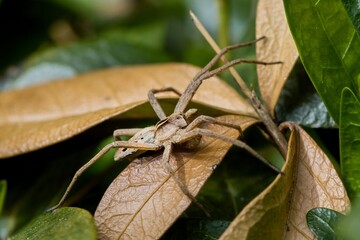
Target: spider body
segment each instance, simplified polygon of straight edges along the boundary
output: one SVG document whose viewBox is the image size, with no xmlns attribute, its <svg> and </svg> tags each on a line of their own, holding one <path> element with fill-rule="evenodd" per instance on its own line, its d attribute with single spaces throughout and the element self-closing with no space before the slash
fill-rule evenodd
<svg viewBox="0 0 360 240">
<path fill-rule="evenodd" d="M 185 195 L 186 195 L 208 215 L 206 210 L 202 206 L 189 191 L 182 181 L 177 178 L 169 163 L 171 153 L 174 146 L 179 146 L 190 149 L 195 149 L 199 146 L 200 141 L 203 136 L 209 137 L 232 143 L 232 144 L 244 149 L 276 171 L 279 172 L 276 168 L 271 165 L 260 155 L 243 141 L 231 138 L 206 129 L 201 128 L 201 123 L 207 123 L 219 125 L 238 130 L 241 135 L 242 132 L 241 127 L 237 125 L 219 120 L 210 116 L 202 115 L 195 117 L 196 109 L 190 109 L 185 111 L 192 98 L 201 84 L 203 80 L 210 78 L 236 64 L 243 63 L 250 63 L 267 65 L 281 63 L 279 62 L 273 62 L 269 63 L 253 60 L 239 59 L 229 62 L 222 66 L 211 70 L 217 61 L 228 51 L 232 49 L 253 44 L 260 39 L 249 43 L 233 45 L 225 48 L 212 59 L 193 79 L 182 94 L 172 87 L 167 87 L 160 89 L 153 89 L 148 92 L 149 101 L 156 114 L 160 120 L 156 125 L 141 129 L 137 128 L 127 129 L 118 129 L 114 131 L 114 135 L 115 141 L 107 145 L 83 166 L 77 171 L 63 196 L 57 205 L 48 211 L 55 209 L 61 205 L 79 176 L 90 166 L 111 149 L 115 148 L 117 150 L 114 156 L 115 161 L 123 159 L 132 159 L 147 151 L 155 151 L 163 149 L 162 164 L 164 168 L 172 177 Z M 160 92 L 172 92 L 180 96 L 173 113 L 167 117 L 155 95 Z M 121 136 L 132 136 L 128 141 L 121 141 Z"/>
<path fill-rule="evenodd" d="M 181 129 L 185 128 L 188 124 L 183 114 L 172 114 L 167 118 L 163 120 L 158 122 L 156 126 L 155 133 L 155 139 L 156 139 L 158 143 L 162 143 L 166 141 L 172 141 L 179 131 Z"/>
</svg>

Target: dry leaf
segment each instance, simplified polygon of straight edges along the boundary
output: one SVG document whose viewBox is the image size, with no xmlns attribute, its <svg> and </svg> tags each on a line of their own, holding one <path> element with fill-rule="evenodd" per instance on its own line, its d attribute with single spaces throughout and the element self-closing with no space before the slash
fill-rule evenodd
<svg viewBox="0 0 360 240">
<path fill-rule="evenodd" d="M 155 157 L 142 157 L 132 162 L 113 182 L 109 187 L 103 197 L 95 213 L 95 219 L 99 234 L 100 239 L 158 239 L 172 224 L 189 205 L 191 202 L 189 198 L 185 196 L 175 182 L 163 168 L 161 164 L 161 153 Z M 203 137 L 199 147 L 196 151 L 186 152 L 180 149 L 172 155 L 170 163 L 176 174 L 186 185 L 190 192 L 195 196 L 198 192 L 217 164 L 218 165 L 232 144 L 206 137 Z M 219 118 L 237 124 L 245 128 L 254 123 L 254 119 L 231 115 L 219 117 Z M 233 138 L 238 137 L 238 132 L 225 127 L 213 125 L 205 125 L 206 128 Z"/>
<path fill-rule="evenodd" d="M 153 88 L 161 88 L 165 86 L 172 86 L 182 92 L 200 69 L 188 64 L 166 64 L 144 65 L 109 69 L 85 74 L 66 80 L 57 81 L 24 89 L 0 93 L 0 159 L 36 150 L 67 139 L 99 123 L 144 103 L 147 102 L 147 92 Z M 250 114 L 242 112 L 243 107 L 248 105 L 231 87 L 217 78 L 212 78 L 204 81 L 194 98 L 195 101 L 213 106 L 231 112 Z M 166 93 L 159 96 L 166 97 L 175 97 Z"/>
<path fill-rule="evenodd" d="M 262 96 L 271 113 L 274 114 L 274 109 L 280 95 L 282 89 L 298 57 L 297 49 L 293 40 L 288 26 L 282 1 L 278 0 L 259 0 L 257 9 L 256 24 L 256 37 L 259 38 L 265 35 L 266 39 L 257 43 L 256 52 L 257 59 L 268 62 L 277 61 L 282 61 L 283 64 L 265 66 L 261 65 L 257 65 L 258 80 Z"/>
<path fill-rule="evenodd" d="M 311 137 L 302 129 L 298 126 L 290 123 L 283 124 L 292 130 L 289 142 L 289 149 L 286 163 L 283 168 L 284 176 L 279 176 L 272 182 L 270 186 L 266 189 L 244 208 L 240 214 L 235 219 L 221 237 L 221 239 L 287 239 L 291 240 L 298 239 L 316 239 L 310 231 L 307 226 L 306 219 L 306 214 L 310 209 L 318 207 L 326 207 L 340 212 L 344 212 L 348 210 L 350 206 L 350 202 L 342 182 L 333 166 L 328 158 Z"/>
</svg>

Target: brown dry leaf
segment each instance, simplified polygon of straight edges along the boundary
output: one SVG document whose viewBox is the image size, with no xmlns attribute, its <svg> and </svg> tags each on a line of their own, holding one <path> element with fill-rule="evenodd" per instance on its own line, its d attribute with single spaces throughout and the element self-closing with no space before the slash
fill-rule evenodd
<svg viewBox="0 0 360 240">
<path fill-rule="evenodd" d="M 165 64 L 143 65 L 110 69 L 84 74 L 71 79 L 57 81 L 24 89 L 0 93 L 0 158 L 5 158 L 42 148 L 69 138 L 97 124 L 147 102 L 147 92 L 153 88 L 161 88 L 165 86 L 172 86 L 182 92 L 188 84 L 200 69 L 186 64 L 175 63 L 171 64 Z M 194 98 L 195 101 L 232 112 L 247 114 L 251 115 L 253 112 L 247 111 L 249 105 L 229 86 L 218 78 L 212 78 L 204 81 Z M 174 97 L 174 95 L 163 93 L 161 97 Z"/>
<path fill-rule="evenodd" d="M 282 61 L 283 64 L 265 66 L 261 65 L 257 65 L 258 80 L 262 96 L 271 113 L 274 114 L 274 109 L 280 95 L 282 89 L 298 57 L 297 49 L 293 40 L 288 26 L 282 0 L 259 0 L 257 9 L 256 24 L 256 37 L 259 38 L 265 35 L 266 39 L 257 43 L 256 52 L 257 59 L 268 62 L 275 61 Z"/>
<path fill-rule="evenodd" d="M 104 195 L 95 213 L 95 221 L 97 226 L 100 239 L 158 239 L 172 224 L 189 205 L 191 201 L 180 189 L 171 177 L 166 173 L 161 164 L 161 152 L 155 157 L 143 157 L 133 161 L 111 184 Z M 191 193 L 195 196 L 199 191 L 206 180 L 211 174 L 215 166 L 218 165 L 232 144 L 206 137 L 203 137 L 199 147 L 196 151 L 186 152 L 180 149 L 172 155 L 170 162 L 179 179 L 184 182 Z M 255 122 L 253 119 L 232 115 L 226 115 L 218 118 L 240 125 L 244 129 Z M 225 135 L 234 138 L 238 137 L 238 132 L 225 127 L 213 125 L 204 125 L 203 127 Z"/>
<path fill-rule="evenodd" d="M 283 168 L 284 176 L 278 176 L 266 189 L 244 208 L 240 214 L 236 217 L 229 227 L 224 233 L 220 239 L 284 239 L 288 240 L 305 239 L 315 239 L 314 235 L 310 232 L 306 222 L 306 214 L 310 209 L 318 207 L 326 207 L 341 212 L 347 211 L 350 207 L 350 202 L 342 182 L 333 166 L 328 158 L 315 142 L 305 131 L 295 124 L 285 123 L 284 126 L 288 127 L 292 130 L 289 142 L 289 149 L 286 163 Z"/>
</svg>

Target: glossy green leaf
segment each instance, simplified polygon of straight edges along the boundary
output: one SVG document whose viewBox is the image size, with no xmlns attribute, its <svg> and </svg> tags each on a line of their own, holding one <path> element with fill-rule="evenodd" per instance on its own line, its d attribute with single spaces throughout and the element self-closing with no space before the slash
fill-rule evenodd
<svg viewBox="0 0 360 240">
<path fill-rule="evenodd" d="M 360 4 L 359 0 L 342 0 L 343 3 L 347 11 L 350 18 L 356 29 L 359 35 L 360 33 Z"/>
<path fill-rule="evenodd" d="M 322 240 L 337 239 L 338 229 L 337 224 L 338 222 L 344 215 L 336 211 L 330 209 L 324 208 L 314 208 L 309 211 L 306 216 L 307 222 L 308 225 L 310 229 L 314 234 L 315 235 L 317 240 Z"/>
<path fill-rule="evenodd" d="M 25 239 L 30 240 L 48 240 L 46 239 L 53 240 L 71 240 L 86 239 L 90 240 L 92 239 L 96 240 L 96 228 L 91 214 L 85 210 L 78 208 L 61 208 L 49 213 L 45 213 L 36 218 L 22 229 L 16 234 L 9 239 L 14 240 L 21 240 Z"/>
<path fill-rule="evenodd" d="M 6 195 L 7 189 L 7 184 L 6 180 L 1 180 L 0 183 L 0 216 L 1 216 L 3 208 Z"/>
<path fill-rule="evenodd" d="M 358 99 L 355 95 L 349 88 L 345 88 L 342 93 L 341 103 L 340 124 L 340 145 L 341 167 L 342 172 L 344 181 L 347 186 L 348 192 L 351 197 L 360 196 L 360 104 Z"/>
<path fill-rule="evenodd" d="M 357 76 L 360 72 L 359 64 L 360 52 L 360 39 L 353 26 L 340 0 L 307 0 L 303 1 L 293 0 L 284 0 L 284 4 L 289 25 L 300 55 L 303 64 L 310 78 L 334 120 L 338 124 L 339 118 L 341 90 L 345 87 L 349 87 L 357 94 L 358 90 Z"/>
<path fill-rule="evenodd" d="M 313 128 L 336 128 L 336 124 L 330 115 L 318 93 L 317 93 L 301 64 L 297 64 L 295 69 L 288 79 L 282 91 L 275 109 L 277 118 L 279 122 L 291 121 L 303 126 Z"/>
</svg>

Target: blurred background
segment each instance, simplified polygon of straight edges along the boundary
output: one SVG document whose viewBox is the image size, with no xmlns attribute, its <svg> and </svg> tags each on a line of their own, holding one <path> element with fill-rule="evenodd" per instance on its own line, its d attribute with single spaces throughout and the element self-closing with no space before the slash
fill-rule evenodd
<svg viewBox="0 0 360 240">
<path fill-rule="evenodd" d="M 224 46 L 229 44 L 253 40 L 255 36 L 254 20 L 257 1 L 251 0 L 165 0 L 159 1 L 149 0 L 10 0 L 1 0 L 0 5 L 0 27 L 1 31 L 0 46 L 0 71 L 1 75 L 0 88 L 5 89 L 25 86 L 35 83 L 58 78 L 69 77 L 81 72 L 122 65 L 169 61 L 186 62 L 201 66 L 205 65 L 214 54 L 212 50 L 194 27 L 189 16 L 189 10 L 193 11 L 220 45 Z M 241 69 L 244 78 L 256 85 L 254 66 L 244 65 Z M 243 57 L 254 57 L 254 48 L 246 48 L 236 52 Z"/>
</svg>

